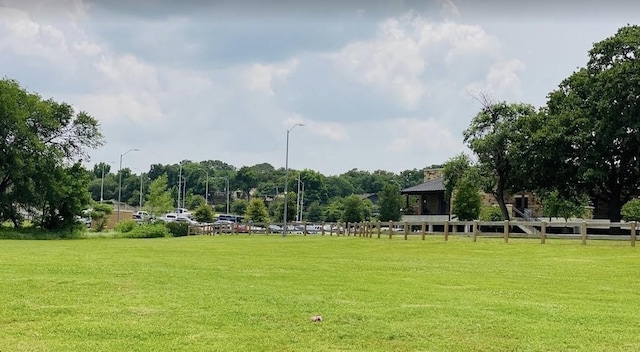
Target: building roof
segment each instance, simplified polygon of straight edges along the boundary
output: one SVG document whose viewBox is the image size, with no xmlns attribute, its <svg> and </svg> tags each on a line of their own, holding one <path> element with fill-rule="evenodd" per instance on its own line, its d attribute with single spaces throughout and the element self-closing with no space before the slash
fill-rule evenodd
<svg viewBox="0 0 640 352">
<path fill-rule="evenodd" d="M 443 184 L 444 179 L 443 177 L 439 177 L 424 183 L 401 190 L 401 194 L 413 194 L 429 192 L 444 191 L 445 189 L 444 182 Z"/>
</svg>

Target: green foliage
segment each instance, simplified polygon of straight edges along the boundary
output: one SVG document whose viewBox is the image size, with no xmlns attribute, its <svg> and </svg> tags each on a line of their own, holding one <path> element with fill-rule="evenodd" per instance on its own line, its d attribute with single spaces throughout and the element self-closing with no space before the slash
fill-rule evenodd
<svg viewBox="0 0 640 352">
<path fill-rule="evenodd" d="M 50 240 L 73 239 L 83 238 L 85 235 L 85 229 L 81 227 L 75 228 L 56 230 L 51 230 L 43 229 L 31 226 L 17 227 L 11 227 L 9 228 L 0 226 L 0 239 L 23 240 Z"/>
<path fill-rule="evenodd" d="M 485 192 L 493 194 L 501 209 L 504 219 L 509 219 L 505 201 L 505 192 L 520 190 L 523 180 L 529 179 L 518 174 L 519 165 L 528 163 L 528 159 L 523 153 L 523 146 L 528 137 L 519 130 L 521 120 L 526 119 L 530 116 L 535 115 L 535 108 L 528 104 L 491 103 L 485 98 L 482 110 L 475 116 L 470 125 L 463 133 L 465 142 L 478 158 L 478 169 L 483 181 L 479 183 Z"/>
<path fill-rule="evenodd" d="M 131 219 L 127 219 L 127 220 L 120 221 L 120 222 L 116 224 L 114 230 L 122 233 L 126 233 L 131 231 L 137 227 L 138 226 L 139 226 L 137 222 L 135 220 Z"/>
<path fill-rule="evenodd" d="M 482 206 L 480 211 L 479 220 L 484 221 L 500 221 L 505 220 L 502 218 L 502 214 L 498 206 Z"/>
<path fill-rule="evenodd" d="M 216 204 L 215 206 L 214 204 L 214 209 L 215 213 L 226 213 L 226 204 Z"/>
<path fill-rule="evenodd" d="M 354 195 L 344 198 L 342 202 L 344 209 L 341 220 L 347 222 L 361 222 L 365 219 L 364 208 L 364 203 L 362 199 L 357 195 Z"/>
<path fill-rule="evenodd" d="M 581 197 L 578 199 L 571 199 L 563 196 L 556 190 L 541 195 L 543 207 L 543 214 L 547 217 L 560 217 L 566 220 L 573 217 L 582 217 L 585 212 L 585 207 L 588 201 L 587 197 Z"/>
<path fill-rule="evenodd" d="M 104 203 L 100 204 L 100 203 L 93 204 L 93 208 L 89 214 L 89 215 L 92 220 L 92 226 L 95 232 L 102 232 L 105 228 L 108 220 L 108 216 L 113 213 L 113 209 L 112 205 Z"/>
<path fill-rule="evenodd" d="M 90 180 L 89 173 L 81 167 L 79 160 L 86 156 L 86 149 L 101 146 L 102 140 L 97 121 L 84 112 L 76 112 L 69 104 L 56 102 L 51 99 L 45 100 L 37 94 L 28 92 L 20 86 L 18 82 L 6 78 L 0 80 L 0 166 L 0 222 L 11 220 L 16 227 L 21 225 L 22 219 L 18 208 L 30 209 L 40 215 L 38 225 L 43 228 L 53 230 L 74 229 L 77 225 L 75 219 L 90 202 L 88 187 Z"/>
<path fill-rule="evenodd" d="M 269 215 L 268 210 L 263 200 L 259 198 L 253 198 L 249 203 L 246 213 L 247 220 L 250 220 L 257 223 L 265 223 L 269 221 Z"/>
<path fill-rule="evenodd" d="M 244 215 L 246 213 L 249 203 L 247 200 L 241 199 L 235 199 L 231 204 L 231 212 L 234 214 L 240 215 Z"/>
<path fill-rule="evenodd" d="M 169 237 L 170 235 L 169 230 L 165 224 L 157 224 L 143 224 L 136 227 L 130 231 L 122 234 L 121 237 L 130 238 L 148 238 Z"/>
<path fill-rule="evenodd" d="M 291 221 L 295 220 L 296 214 L 295 215 L 296 201 L 296 194 L 293 192 L 288 192 L 287 215 L 287 221 Z M 275 216 L 273 221 L 282 223 L 284 216 L 284 202 L 278 202 L 275 212 Z"/>
<path fill-rule="evenodd" d="M 584 192 L 604 199 L 608 204 L 610 221 L 618 221 L 621 217 L 621 206 L 640 189 L 640 169 L 638 165 L 640 122 L 638 112 L 640 108 L 639 92 L 640 72 L 640 26 L 632 25 L 620 28 L 615 35 L 594 44 L 590 51 L 587 65 L 573 73 L 561 83 L 557 90 L 550 93 L 547 105 L 547 111 L 539 138 L 545 148 L 538 156 L 543 170 L 537 179 L 552 185 L 564 194 L 579 194 Z M 541 174 L 550 170 L 554 171 L 548 175 Z"/>
<path fill-rule="evenodd" d="M 194 215 L 195 220 L 202 223 L 209 223 L 214 221 L 215 215 L 211 207 L 205 204 L 202 204 L 195 210 Z"/>
<path fill-rule="evenodd" d="M 164 224 L 166 225 L 165 226 L 168 230 L 170 235 L 174 237 L 176 237 L 187 236 L 188 234 L 189 229 L 189 225 L 185 222 L 168 222 Z"/>
<path fill-rule="evenodd" d="M 324 220 L 323 207 L 318 203 L 320 202 L 314 202 L 309 205 L 308 212 L 307 211 L 306 219 L 311 222 L 320 222 Z"/>
<path fill-rule="evenodd" d="M 206 201 L 204 197 L 200 195 L 188 195 L 187 198 L 186 205 L 188 209 L 197 209 L 202 206 L 206 206 Z"/>
<path fill-rule="evenodd" d="M 621 209 L 622 216 L 625 221 L 640 221 L 640 198 L 634 198 L 623 205 Z"/>
<path fill-rule="evenodd" d="M 234 187 L 243 191 L 247 197 L 247 206 L 250 196 L 250 191 L 258 185 L 258 176 L 255 170 L 246 166 L 242 166 L 238 171 L 232 181 Z M 237 214 L 244 214 L 244 211 L 241 213 L 233 211 Z"/>
<path fill-rule="evenodd" d="M 451 200 L 451 197 L 456 186 L 458 182 L 463 176 L 466 171 L 471 167 L 471 160 L 466 154 L 462 153 L 446 161 L 443 167 L 443 174 L 445 189 L 445 199 L 448 204 Z"/>
<path fill-rule="evenodd" d="M 344 212 L 344 206 L 341 199 L 336 199 L 326 207 L 324 213 L 325 221 L 330 222 L 338 222 L 342 220 Z"/>
<path fill-rule="evenodd" d="M 482 204 L 482 199 L 479 193 L 479 187 L 472 177 L 472 173 L 466 172 L 457 182 L 456 188 L 454 191 L 454 196 L 455 198 L 452 205 L 452 212 L 456 215 L 459 220 L 464 221 L 476 220 L 479 217 Z"/>
<path fill-rule="evenodd" d="M 378 204 L 379 208 L 379 220 L 382 221 L 399 221 L 401 218 L 402 198 L 399 187 L 395 185 L 388 184 L 383 187 L 382 191 L 378 194 L 379 198 Z"/>
<path fill-rule="evenodd" d="M 173 200 L 170 192 L 167 188 L 167 174 L 165 173 L 160 176 L 149 184 L 149 196 L 146 205 L 152 215 L 159 213 L 164 213 L 173 210 Z"/>
</svg>

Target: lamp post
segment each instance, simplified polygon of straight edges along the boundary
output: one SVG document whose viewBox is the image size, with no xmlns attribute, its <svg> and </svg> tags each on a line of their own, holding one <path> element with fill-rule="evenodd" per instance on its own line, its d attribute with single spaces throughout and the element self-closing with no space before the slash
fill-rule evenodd
<svg viewBox="0 0 640 352">
<path fill-rule="evenodd" d="M 224 179 L 225 181 L 226 199 L 226 214 L 228 214 L 230 213 L 229 192 L 229 178 L 227 177 L 220 176 L 216 178 Z"/>
<path fill-rule="evenodd" d="M 120 214 L 121 194 L 122 174 L 122 162 L 123 156 L 130 152 L 135 151 L 139 151 L 139 149 L 135 148 L 134 149 L 130 149 L 120 155 L 119 164 L 119 179 L 118 194 L 117 215 L 117 220 L 116 222 L 118 223 L 120 219 Z"/>
<path fill-rule="evenodd" d="M 302 222 L 303 220 L 304 199 L 305 186 L 304 182 L 300 181 L 302 184 L 301 194 L 300 203 L 299 218 L 299 222 Z"/>
<path fill-rule="evenodd" d="M 288 191 L 287 193 L 288 185 L 288 164 L 289 142 L 289 135 L 291 131 L 297 126 L 304 126 L 304 124 L 299 123 L 294 125 L 287 130 L 286 137 L 286 146 L 285 169 L 285 177 L 284 200 L 284 206 L 283 233 L 283 237 L 287 236 L 286 235 L 287 229 L 287 218 L 288 196 Z"/>
<path fill-rule="evenodd" d="M 182 160 L 179 164 L 179 177 L 178 181 L 177 204 L 176 208 L 178 208 L 182 207 L 181 206 L 182 185 L 182 162 L 183 164 Z M 176 209 L 176 213 L 177 212 L 179 211 Z"/>
</svg>

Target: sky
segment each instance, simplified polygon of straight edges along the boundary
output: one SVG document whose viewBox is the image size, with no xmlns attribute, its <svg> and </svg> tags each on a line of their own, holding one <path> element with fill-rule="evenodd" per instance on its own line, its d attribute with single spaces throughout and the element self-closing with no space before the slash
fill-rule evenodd
<svg viewBox="0 0 640 352">
<path fill-rule="evenodd" d="M 496 101 L 521 102 L 543 107 L 547 94 L 587 61 L 592 44 L 615 34 L 619 27 L 640 23 L 640 3 L 628 0 L 592 1 L 422 0 L 269 1 L 231 0 L 206 1 L 136 0 L 0 0 L 0 66 L 3 76 L 19 81 L 25 89 L 58 101 L 64 101 L 98 119 L 106 144 L 89 152 L 88 168 L 101 161 L 133 169 L 133 173 L 146 172 L 152 164 L 175 164 L 184 161 L 222 160 L 239 168 L 267 162 L 277 168 L 285 166 L 287 150 L 290 169 L 312 169 L 327 175 L 337 175 L 353 169 L 399 171 L 440 164 L 466 150 L 461 134 L 481 107 L 478 98 L 482 94 Z"/>
</svg>

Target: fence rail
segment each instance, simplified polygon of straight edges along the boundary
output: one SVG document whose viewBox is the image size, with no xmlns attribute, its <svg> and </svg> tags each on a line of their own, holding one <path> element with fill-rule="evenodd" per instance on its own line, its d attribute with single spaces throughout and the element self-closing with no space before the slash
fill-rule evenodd
<svg viewBox="0 0 640 352">
<path fill-rule="evenodd" d="M 423 240 L 428 236 L 442 236 L 446 242 L 450 236 L 460 236 L 469 237 L 474 243 L 480 238 L 503 238 L 505 243 L 514 238 L 520 238 L 539 239 L 542 245 L 548 239 L 580 239 L 583 245 L 589 240 L 607 240 L 628 241 L 635 248 L 638 224 L 634 222 L 617 222 L 613 223 L 598 221 L 547 222 L 543 221 L 495 221 L 491 222 L 479 221 L 432 221 L 410 222 L 391 222 L 335 223 L 317 223 L 297 222 L 288 224 L 288 228 L 285 232 L 281 223 L 225 224 L 220 225 L 212 224 L 202 224 L 189 227 L 189 234 L 217 235 L 228 234 L 235 235 L 239 234 L 288 235 L 353 236 L 375 238 L 387 237 L 391 239 L 401 237 L 405 240 L 418 236 Z"/>
</svg>

